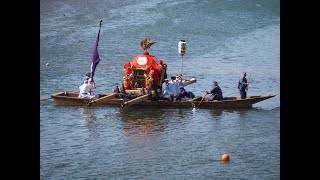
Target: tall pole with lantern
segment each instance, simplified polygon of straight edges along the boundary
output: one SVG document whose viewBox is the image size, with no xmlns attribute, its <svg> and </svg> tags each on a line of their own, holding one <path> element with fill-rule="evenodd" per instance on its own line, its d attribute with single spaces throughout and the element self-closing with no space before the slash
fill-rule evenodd
<svg viewBox="0 0 320 180">
<path fill-rule="evenodd" d="M 186 52 L 187 45 L 186 44 L 185 40 L 180 40 L 178 45 L 178 49 L 179 53 L 181 56 L 181 69 L 180 74 L 182 77 L 183 67 L 183 57 Z"/>
</svg>

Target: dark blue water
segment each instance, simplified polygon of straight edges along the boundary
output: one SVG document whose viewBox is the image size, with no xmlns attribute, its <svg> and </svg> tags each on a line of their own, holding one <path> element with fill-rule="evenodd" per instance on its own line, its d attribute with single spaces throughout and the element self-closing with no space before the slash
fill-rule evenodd
<svg viewBox="0 0 320 180">
<path fill-rule="evenodd" d="M 95 78 L 97 85 L 96 93 L 110 93 L 115 86 L 122 84 L 123 65 L 142 52 L 139 42 L 149 35 L 156 42 L 148 52 L 168 64 L 168 73 L 174 75 L 180 72 L 181 58 L 178 52 L 178 42 L 182 39 L 186 40 L 188 47 L 184 59 L 183 74 L 185 78 L 196 77 L 197 83 L 190 85 L 186 89 L 194 92 L 196 96 L 202 96 L 206 90 L 211 88 L 212 81 L 217 80 L 225 96 L 238 96 L 237 82 L 243 71 L 251 73 L 251 82 L 248 95 L 277 94 L 274 98 L 255 104 L 253 109 L 211 109 L 201 109 L 194 111 L 187 109 L 128 108 L 112 107 L 72 107 L 58 106 L 51 99 L 40 101 L 40 179 L 223 179 L 280 179 L 280 1 L 243 1 L 239 0 L 181 1 L 157 0 L 123 1 L 71 0 L 67 1 L 51 0 L 40 0 L 40 99 L 48 98 L 50 94 L 61 91 L 75 91 L 85 73 L 90 70 L 92 51 L 99 28 L 99 20 L 103 19 L 99 48 L 101 61 L 97 68 Z M 224 153 L 228 153 L 232 159 L 228 162 L 219 161 Z"/>
</svg>

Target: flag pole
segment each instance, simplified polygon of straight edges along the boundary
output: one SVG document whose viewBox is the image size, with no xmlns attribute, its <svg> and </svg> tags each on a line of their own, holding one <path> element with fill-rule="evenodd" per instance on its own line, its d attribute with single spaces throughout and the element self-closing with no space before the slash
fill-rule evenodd
<svg viewBox="0 0 320 180">
<path fill-rule="evenodd" d="M 90 70 L 91 74 L 90 73 L 90 77 L 93 81 L 93 76 L 95 72 L 95 69 L 100 60 L 98 52 L 98 45 L 100 36 L 100 32 L 102 23 L 102 19 L 100 19 L 100 23 L 99 28 L 98 36 L 96 40 L 95 47 L 94 46 L 92 61 Z"/>
<path fill-rule="evenodd" d="M 182 77 L 183 69 L 183 55 L 181 55 L 181 70 L 180 74 Z"/>
<path fill-rule="evenodd" d="M 250 71 L 249 79 L 247 83 L 248 83 L 248 84 L 245 90 L 246 90 L 247 93 L 248 89 L 248 86 L 250 82 L 251 77 L 251 73 Z"/>
<path fill-rule="evenodd" d="M 180 74 L 182 77 L 183 69 L 183 57 L 186 52 L 186 44 L 185 40 L 180 40 L 178 44 L 178 51 L 181 56 L 181 69 Z"/>
</svg>

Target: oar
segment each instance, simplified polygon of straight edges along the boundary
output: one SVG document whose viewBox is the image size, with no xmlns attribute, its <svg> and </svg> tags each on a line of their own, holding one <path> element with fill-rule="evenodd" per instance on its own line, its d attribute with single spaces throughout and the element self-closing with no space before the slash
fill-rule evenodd
<svg viewBox="0 0 320 180">
<path fill-rule="evenodd" d="M 89 106 L 90 106 L 94 103 L 98 103 L 97 104 L 104 102 L 102 101 L 108 101 L 114 98 L 115 98 L 115 94 L 109 94 L 111 95 L 106 95 L 97 99 L 89 101 L 87 104 Z"/>
<path fill-rule="evenodd" d="M 121 104 L 121 107 L 129 106 L 143 101 L 148 99 L 148 96 L 150 95 L 146 94 L 141 96 L 140 96 L 134 99 L 128 101 Z"/>
<path fill-rule="evenodd" d="M 202 98 L 202 99 L 198 105 L 196 109 L 198 109 L 198 108 L 203 100 L 204 100 L 204 97 L 208 94 L 205 94 Z"/>
<path fill-rule="evenodd" d="M 250 72 L 248 83 L 247 81 L 248 84 L 246 88 L 246 93 L 248 90 L 248 86 L 251 78 L 251 74 Z"/>
</svg>

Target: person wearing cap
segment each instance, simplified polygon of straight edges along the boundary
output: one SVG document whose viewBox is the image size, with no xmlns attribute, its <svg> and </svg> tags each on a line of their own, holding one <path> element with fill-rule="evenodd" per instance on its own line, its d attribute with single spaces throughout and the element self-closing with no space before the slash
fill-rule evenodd
<svg viewBox="0 0 320 180">
<path fill-rule="evenodd" d="M 243 72 L 241 77 L 240 78 L 238 83 L 238 87 L 240 94 L 241 99 L 245 99 L 247 97 L 246 88 L 248 87 L 249 83 L 247 81 L 246 76 L 246 72 Z"/>
<path fill-rule="evenodd" d="M 212 95 L 208 97 L 207 100 L 211 101 L 214 100 L 222 100 L 223 98 L 223 94 L 221 89 L 216 81 L 214 81 L 213 84 L 213 89 L 210 91 L 207 90 L 206 92 L 207 94 L 211 94 Z"/>
<path fill-rule="evenodd" d="M 190 91 L 187 92 L 184 87 L 180 87 L 180 94 L 179 98 L 181 99 L 185 98 L 189 99 L 187 98 L 193 98 L 196 96 Z"/>
<path fill-rule="evenodd" d="M 162 84 L 162 88 L 160 97 L 163 98 L 168 99 L 170 97 L 171 93 L 170 93 L 168 85 L 169 85 L 169 80 L 167 79 L 166 78 Z"/>
</svg>

